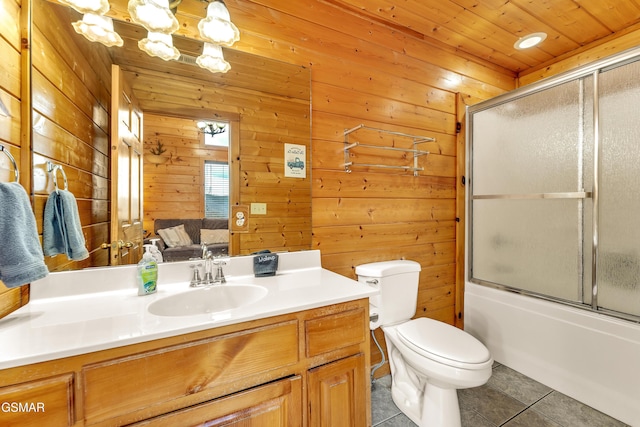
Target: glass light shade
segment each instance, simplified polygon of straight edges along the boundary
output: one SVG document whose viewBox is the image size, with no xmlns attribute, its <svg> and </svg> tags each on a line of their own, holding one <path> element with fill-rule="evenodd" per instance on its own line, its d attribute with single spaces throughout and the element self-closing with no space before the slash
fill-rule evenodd
<svg viewBox="0 0 640 427">
<path fill-rule="evenodd" d="M 196 58 L 196 63 L 201 67 L 215 73 L 225 73 L 231 68 L 230 64 L 226 61 L 224 59 L 221 47 L 210 43 L 205 43 L 203 49 L 203 53 Z"/>
<path fill-rule="evenodd" d="M 81 34 L 89 40 L 93 42 L 99 42 L 109 47 L 114 46 L 123 46 L 123 39 L 114 31 L 113 22 L 111 18 L 86 12 L 83 16 L 82 21 L 77 21 L 71 24 L 77 33 Z"/>
<path fill-rule="evenodd" d="M 201 37 L 207 41 L 224 46 L 230 46 L 239 40 L 239 30 L 230 20 L 230 15 L 225 5 L 220 1 L 212 1 L 207 8 L 207 16 L 200 21 L 198 25 Z"/>
<path fill-rule="evenodd" d="M 62 4 L 68 6 L 83 14 L 88 13 L 93 13 L 99 15 L 104 15 L 110 8 L 108 0 L 58 0 Z"/>
<path fill-rule="evenodd" d="M 173 46 L 172 35 L 154 32 L 148 32 L 147 38 L 138 41 L 138 47 L 151 56 L 158 57 L 166 61 L 171 60 L 177 60 L 180 56 L 180 52 Z"/>
<path fill-rule="evenodd" d="M 519 40 L 515 42 L 514 47 L 519 50 L 523 50 L 526 49 L 531 48 L 538 45 L 547 38 L 547 34 L 543 32 L 537 32 L 525 36 L 520 38 Z"/>
<path fill-rule="evenodd" d="M 128 10 L 133 21 L 141 25 L 151 32 L 155 32 L 171 34 L 179 28 L 179 23 L 169 8 L 169 0 L 130 0 L 128 4 Z"/>
</svg>

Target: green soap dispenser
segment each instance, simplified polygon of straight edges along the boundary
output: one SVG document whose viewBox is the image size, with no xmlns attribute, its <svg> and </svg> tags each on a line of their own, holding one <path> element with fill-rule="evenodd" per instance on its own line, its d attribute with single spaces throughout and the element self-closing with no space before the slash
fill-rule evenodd
<svg viewBox="0 0 640 427">
<path fill-rule="evenodd" d="M 145 251 L 142 258 L 137 266 L 138 274 L 138 295 L 142 296 L 151 294 L 157 292 L 158 266 L 152 254 L 150 251 L 150 245 L 144 245 Z"/>
</svg>

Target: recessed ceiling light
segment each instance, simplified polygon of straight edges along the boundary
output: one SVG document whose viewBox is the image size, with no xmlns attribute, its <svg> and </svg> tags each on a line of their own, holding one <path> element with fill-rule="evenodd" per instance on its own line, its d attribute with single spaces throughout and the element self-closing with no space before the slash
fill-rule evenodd
<svg viewBox="0 0 640 427">
<path fill-rule="evenodd" d="M 521 50 L 530 48 L 536 46 L 546 39 L 547 34 L 543 32 L 537 32 L 525 36 L 520 38 L 514 45 L 515 48 Z"/>
</svg>

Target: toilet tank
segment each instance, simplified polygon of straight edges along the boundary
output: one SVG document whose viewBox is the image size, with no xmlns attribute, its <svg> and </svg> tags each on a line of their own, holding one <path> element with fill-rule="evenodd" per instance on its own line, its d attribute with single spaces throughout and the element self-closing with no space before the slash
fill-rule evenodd
<svg viewBox="0 0 640 427">
<path fill-rule="evenodd" d="M 420 268 L 419 262 L 407 260 L 394 260 L 358 265 L 355 271 L 358 277 L 358 281 L 378 289 L 380 294 L 370 297 L 370 314 L 373 318 L 370 327 L 374 329 L 380 326 L 389 325 L 403 322 L 412 318 L 416 310 Z M 378 319 L 374 320 L 377 313 Z"/>
</svg>

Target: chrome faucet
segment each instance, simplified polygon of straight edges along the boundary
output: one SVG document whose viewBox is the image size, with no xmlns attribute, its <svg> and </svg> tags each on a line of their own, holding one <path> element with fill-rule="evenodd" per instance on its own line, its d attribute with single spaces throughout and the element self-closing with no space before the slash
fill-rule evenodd
<svg viewBox="0 0 640 427">
<path fill-rule="evenodd" d="M 189 266 L 193 270 L 192 279 L 190 282 L 190 287 L 196 287 L 207 286 L 226 283 L 223 270 L 223 266 L 226 265 L 226 262 L 218 259 L 214 259 L 213 255 L 211 251 L 207 251 L 204 262 L 204 276 L 201 275 L 199 267 L 203 267 L 202 263 L 193 264 Z M 213 266 L 216 266 L 215 278 L 213 272 Z"/>
<path fill-rule="evenodd" d="M 202 250 L 201 257 L 204 261 L 205 260 L 207 256 L 208 250 L 207 244 L 206 242 L 202 242 L 201 245 L 201 252 Z"/>
<path fill-rule="evenodd" d="M 211 251 L 207 251 L 205 255 L 205 271 L 204 278 L 202 282 L 206 286 L 213 284 L 214 282 L 212 270 L 213 270 L 212 266 L 212 262 L 213 256 Z"/>
</svg>

